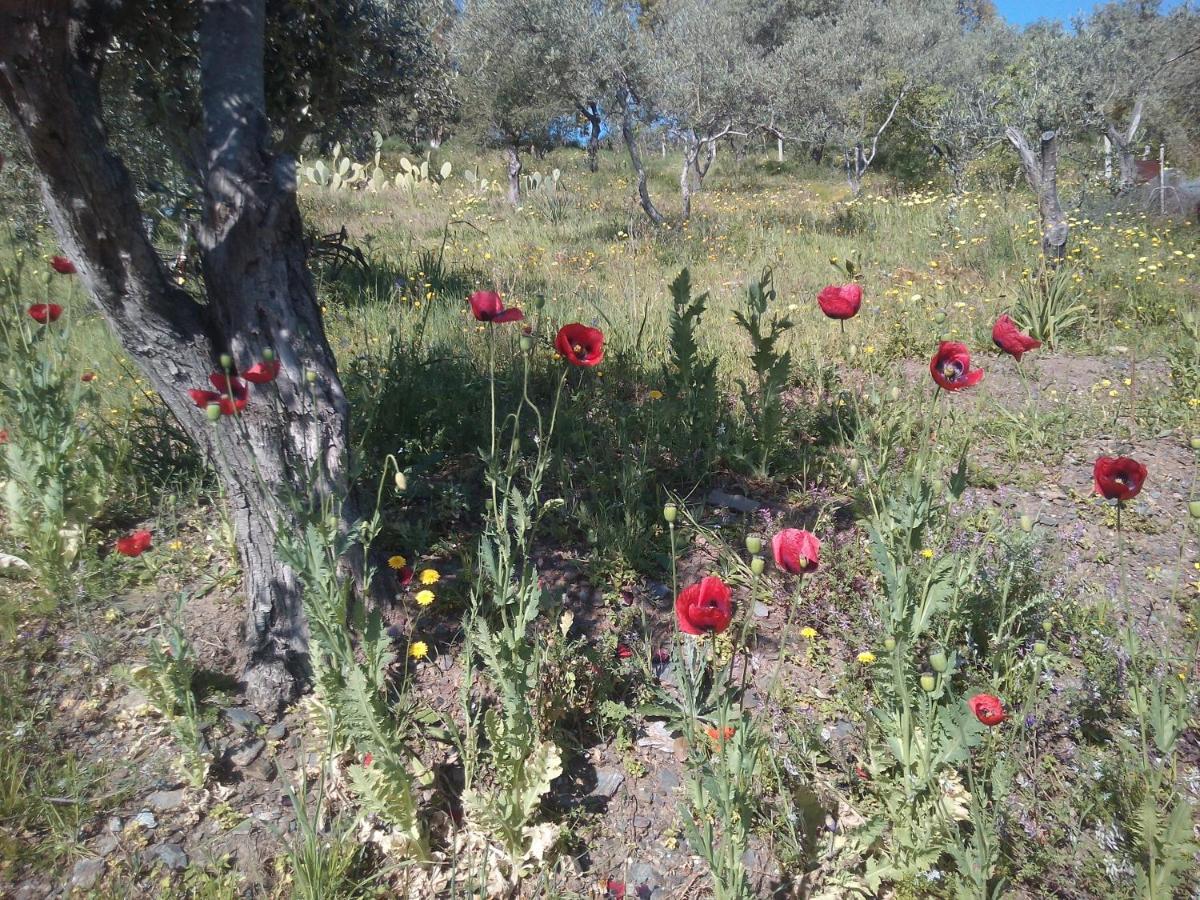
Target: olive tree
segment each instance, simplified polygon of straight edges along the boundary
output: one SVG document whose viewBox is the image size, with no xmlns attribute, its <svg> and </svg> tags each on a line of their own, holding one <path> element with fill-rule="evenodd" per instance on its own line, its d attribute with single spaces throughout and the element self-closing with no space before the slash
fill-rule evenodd
<svg viewBox="0 0 1200 900">
<path fill-rule="evenodd" d="M 361 2 L 272 3 L 261 0 L 159 0 L 136 5 L 107 0 L 16 0 L 0 5 L 0 97 L 36 176 L 55 235 L 123 348 L 215 469 L 234 525 L 247 598 L 245 683 L 249 700 L 267 710 L 294 696 L 306 670 L 307 639 L 297 577 L 277 554 L 276 534 L 299 524 L 288 497 L 337 510 L 338 528 L 352 533 L 360 513 L 350 482 L 349 412 L 308 266 L 303 225 L 297 202 L 295 147 L 328 115 L 347 116 L 372 96 L 356 93 L 363 83 L 389 74 L 346 67 L 349 60 L 374 59 L 378 7 Z M 146 115 L 174 152 L 174 163 L 193 182 L 203 213 L 197 228 L 201 275 L 195 287 L 180 285 L 146 232 L 138 187 L 117 147 L 108 115 L 110 95 L 143 98 Z M 252 397 L 236 419 L 212 423 L 187 392 L 206 387 L 226 356 L 242 371 L 270 349 L 281 367 L 268 395 Z M 242 389 L 225 382 L 230 408 Z M 339 28 L 329 32 L 330 15 L 338 18 Z"/>
</svg>

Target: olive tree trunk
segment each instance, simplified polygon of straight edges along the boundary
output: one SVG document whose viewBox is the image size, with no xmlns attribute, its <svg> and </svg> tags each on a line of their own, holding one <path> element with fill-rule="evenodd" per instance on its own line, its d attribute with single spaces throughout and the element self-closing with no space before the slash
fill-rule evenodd
<svg viewBox="0 0 1200 900">
<path fill-rule="evenodd" d="M 654 225 L 661 226 L 665 224 L 665 220 L 654 204 L 648 190 L 646 172 L 637 143 L 637 137 L 633 126 L 634 114 L 633 107 L 634 101 L 631 93 L 627 93 L 623 107 L 622 118 L 622 137 L 627 149 L 635 175 L 639 202 L 646 215 Z"/>
<path fill-rule="evenodd" d="M 342 499 L 343 526 L 349 528 L 357 513 L 348 495 L 348 409 L 307 266 L 293 159 L 270 152 L 263 79 L 264 0 L 204 0 L 200 40 L 200 82 L 204 121 L 202 161 L 204 212 L 200 241 L 205 303 L 178 287 L 146 235 L 129 171 L 110 149 L 103 121 L 99 71 L 110 42 L 101 5 L 58 0 L 8 4 L 0 14 L 0 97 L 36 167 L 42 196 L 57 238 L 74 262 L 89 293 L 125 350 L 217 471 L 232 516 L 247 598 L 245 682 L 248 700 L 268 712 L 295 697 L 307 667 L 307 634 L 296 574 L 280 561 L 276 548 L 276 529 L 295 527 L 281 496 Z M 230 353 L 236 367 L 252 365 L 266 347 L 275 351 L 282 367 L 275 383 L 253 387 L 245 412 L 212 425 L 186 394 L 189 388 L 207 388 L 219 354 Z"/>
<path fill-rule="evenodd" d="M 599 107 L 593 100 L 578 108 L 588 123 L 588 132 L 586 148 L 588 171 L 594 173 L 598 171 L 598 153 L 600 136 L 602 125 L 602 119 Z"/>
<path fill-rule="evenodd" d="M 514 143 L 506 146 L 504 150 L 508 180 L 507 200 L 514 208 L 520 204 L 520 179 L 522 171 L 522 163 L 518 146 Z"/>
<path fill-rule="evenodd" d="M 1139 99 L 1135 102 L 1128 124 L 1122 129 L 1110 121 L 1106 121 L 1106 135 L 1117 157 L 1119 178 L 1116 189 L 1119 194 L 1127 193 L 1134 186 L 1136 179 L 1136 167 L 1132 144 L 1140 126 L 1144 105 L 1143 100 Z"/>
<path fill-rule="evenodd" d="M 1070 227 L 1059 200 L 1057 182 L 1057 155 L 1058 147 L 1056 130 L 1048 130 L 1041 133 L 1039 150 L 1035 151 L 1030 147 L 1023 133 L 1018 129 L 1010 126 L 1005 129 L 1005 135 L 1019 155 L 1022 171 L 1028 184 L 1037 198 L 1041 228 L 1041 245 L 1043 256 L 1048 264 L 1055 265 L 1065 258 Z"/>
</svg>

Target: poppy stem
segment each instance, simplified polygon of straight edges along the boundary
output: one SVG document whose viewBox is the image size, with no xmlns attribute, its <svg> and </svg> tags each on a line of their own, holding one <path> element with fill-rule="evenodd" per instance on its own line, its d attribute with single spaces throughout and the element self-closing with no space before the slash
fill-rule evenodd
<svg viewBox="0 0 1200 900">
<path fill-rule="evenodd" d="M 787 643 L 795 611 L 799 604 L 802 592 L 803 582 L 803 577 L 798 577 L 796 590 L 790 601 L 784 627 L 780 637 L 777 660 L 776 664 L 767 693 L 768 698 L 772 699 L 776 698 L 776 690 L 786 652 Z"/>
</svg>

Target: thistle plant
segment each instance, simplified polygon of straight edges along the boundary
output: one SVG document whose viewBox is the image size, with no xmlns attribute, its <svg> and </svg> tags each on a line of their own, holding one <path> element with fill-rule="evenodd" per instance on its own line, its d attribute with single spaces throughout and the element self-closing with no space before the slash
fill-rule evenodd
<svg viewBox="0 0 1200 900">
<path fill-rule="evenodd" d="M 753 351 L 749 359 L 754 375 L 753 389 L 739 379 L 743 407 L 755 433 L 755 453 L 752 469 L 756 477 L 765 478 L 769 476 L 773 459 L 778 451 L 784 423 L 782 396 L 790 375 L 791 352 L 777 350 L 779 339 L 794 326 L 790 319 L 774 311 L 768 319 L 768 310 L 777 298 L 771 269 L 767 266 L 756 281 L 748 285 L 745 312 L 735 311 L 734 318 L 750 339 Z"/>
</svg>

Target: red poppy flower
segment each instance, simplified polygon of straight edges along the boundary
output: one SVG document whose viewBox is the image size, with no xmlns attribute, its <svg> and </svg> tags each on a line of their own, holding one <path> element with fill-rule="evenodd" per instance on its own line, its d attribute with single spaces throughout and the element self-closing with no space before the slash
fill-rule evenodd
<svg viewBox="0 0 1200 900">
<path fill-rule="evenodd" d="M 676 599 L 675 606 L 678 625 L 682 632 L 692 635 L 723 632 L 730 624 L 732 617 L 732 607 L 730 590 L 719 577 L 709 576 L 683 590 Z"/>
<path fill-rule="evenodd" d="M 776 566 L 790 574 L 805 574 L 816 570 L 819 564 L 821 542 L 811 533 L 805 530 L 788 528 L 777 533 L 772 539 L 772 548 Z"/>
<path fill-rule="evenodd" d="M 1021 332 L 1014 321 L 1007 314 L 1003 314 L 996 321 L 993 327 L 992 334 L 993 341 L 1000 350 L 1011 355 L 1019 362 L 1023 353 L 1039 348 L 1042 342 Z"/>
<path fill-rule="evenodd" d="M 204 409 L 214 403 L 218 404 L 223 415 L 231 415 L 244 409 L 248 401 L 248 390 L 244 381 L 235 376 L 229 376 L 219 372 L 215 372 L 210 375 L 210 382 L 219 390 L 215 391 L 192 389 L 187 392 L 199 408 Z"/>
<path fill-rule="evenodd" d="M 240 373 L 240 377 L 247 381 L 257 384 L 263 384 L 271 382 L 278 376 L 281 366 L 279 360 L 274 360 L 267 362 L 257 362 L 244 371 Z"/>
<path fill-rule="evenodd" d="M 120 538 L 116 541 L 116 550 L 119 554 L 129 557 L 137 557 L 152 548 L 152 535 L 150 531 L 144 530 L 138 530 L 127 536 Z"/>
<path fill-rule="evenodd" d="M 930 371 L 933 378 L 940 387 L 948 391 L 954 391 L 973 386 L 981 380 L 984 374 L 981 369 L 970 370 L 970 352 L 964 344 L 957 342 L 941 342 L 937 351 L 931 360 Z"/>
<path fill-rule="evenodd" d="M 497 323 L 505 323 L 523 320 L 524 316 L 520 309 L 504 307 L 499 293 L 492 291 L 478 291 L 471 294 L 468 299 L 474 316 L 478 321 Z"/>
<path fill-rule="evenodd" d="M 1007 718 L 1001 700 L 996 696 L 988 694 L 978 694 L 968 700 L 968 705 L 972 712 L 981 723 L 988 727 L 993 727 L 1001 723 Z"/>
<path fill-rule="evenodd" d="M 51 258 L 50 264 L 53 269 L 60 274 L 69 275 L 76 274 L 76 266 L 68 259 L 60 255 L 56 255 Z"/>
<path fill-rule="evenodd" d="M 633 651 L 628 645 L 620 644 L 616 649 L 616 656 L 620 659 L 627 659 L 632 657 Z"/>
<path fill-rule="evenodd" d="M 1096 460 L 1093 473 L 1096 492 L 1110 500 L 1126 501 L 1136 497 L 1141 490 L 1148 471 L 1144 465 L 1129 457 L 1101 457 Z"/>
<path fill-rule="evenodd" d="M 86 372 L 81 375 L 80 380 L 81 382 L 88 383 L 95 379 L 95 373 L 91 372 Z"/>
<path fill-rule="evenodd" d="M 591 367 L 600 363 L 603 358 L 604 335 L 601 330 L 577 323 L 572 323 L 562 327 L 557 334 L 555 343 L 556 351 L 574 366 Z"/>
<path fill-rule="evenodd" d="M 29 316 L 37 322 L 43 325 L 57 321 L 63 313 L 63 307 L 58 304 L 52 303 L 40 303 L 31 305 L 28 309 Z"/>
<path fill-rule="evenodd" d="M 362 766 L 365 768 L 370 767 L 373 761 L 373 755 L 368 751 L 364 756 L 362 762 Z"/>
<path fill-rule="evenodd" d="M 842 285 L 829 285 L 820 291 L 817 299 L 822 312 L 828 317 L 841 320 L 852 318 L 857 314 L 861 306 L 862 298 L 862 286 L 856 283 L 850 283 Z"/>
</svg>

